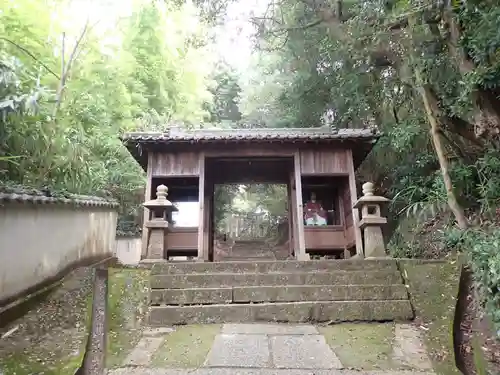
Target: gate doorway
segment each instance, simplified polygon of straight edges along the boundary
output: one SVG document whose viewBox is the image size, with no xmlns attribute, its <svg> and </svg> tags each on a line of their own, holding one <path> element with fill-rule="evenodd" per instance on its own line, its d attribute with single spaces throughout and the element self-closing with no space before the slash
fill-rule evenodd
<svg viewBox="0 0 500 375">
<path fill-rule="evenodd" d="M 251 259 L 270 260 L 281 260 L 286 259 L 290 256 L 289 245 L 289 231 L 290 211 L 287 184 L 225 184 L 215 185 L 214 198 L 214 228 L 215 232 L 214 247 L 214 260 L 247 260 Z"/>
<path fill-rule="evenodd" d="M 207 177 L 205 189 L 205 196 L 212 197 L 205 208 L 206 216 L 205 220 L 208 227 L 208 236 L 209 260 L 216 260 L 232 259 L 236 249 L 243 259 L 247 254 L 249 260 L 261 255 L 273 259 L 285 259 L 292 255 L 293 250 L 290 244 L 290 192 L 289 183 L 293 173 L 293 159 L 289 157 L 241 157 L 239 158 L 207 158 L 205 162 L 205 172 Z M 277 200 L 274 205 L 274 209 L 270 209 L 273 200 Z M 278 231 L 283 238 L 279 238 Z M 285 225 L 287 230 L 282 230 Z M 274 197 L 266 196 L 270 194 Z"/>
</svg>

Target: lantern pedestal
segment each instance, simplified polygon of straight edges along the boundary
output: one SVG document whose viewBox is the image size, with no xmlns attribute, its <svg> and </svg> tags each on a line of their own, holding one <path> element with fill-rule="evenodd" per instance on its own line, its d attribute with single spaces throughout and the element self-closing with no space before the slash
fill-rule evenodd
<svg viewBox="0 0 500 375">
<path fill-rule="evenodd" d="M 156 199 L 145 202 L 143 206 L 151 210 L 153 214 L 153 218 L 145 223 L 145 225 L 149 230 L 150 233 L 148 239 L 146 259 L 150 261 L 163 261 L 169 258 L 166 253 L 167 248 L 166 243 L 167 232 L 169 227 L 169 223 L 166 218 L 169 217 L 171 212 L 177 211 L 177 208 L 167 199 L 168 189 L 164 184 L 157 187 Z"/>
<path fill-rule="evenodd" d="M 368 182 L 363 185 L 363 196 L 357 201 L 353 207 L 356 208 L 361 209 L 361 219 L 358 225 L 363 235 L 364 243 L 364 259 L 385 258 L 389 258 L 386 252 L 382 229 L 383 225 L 387 224 L 387 219 L 381 216 L 381 204 L 385 204 L 389 201 L 387 198 L 373 195 L 373 184 Z"/>
</svg>

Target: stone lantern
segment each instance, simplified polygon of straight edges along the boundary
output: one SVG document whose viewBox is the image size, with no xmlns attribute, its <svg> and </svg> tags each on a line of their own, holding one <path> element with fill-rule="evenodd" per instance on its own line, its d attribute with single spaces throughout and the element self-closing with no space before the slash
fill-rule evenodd
<svg viewBox="0 0 500 375">
<path fill-rule="evenodd" d="M 363 234 L 364 244 L 364 254 L 365 258 L 387 258 L 382 230 L 382 226 L 387 223 L 387 218 L 381 216 L 381 205 L 389 202 L 389 199 L 379 196 L 374 195 L 374 185 L 370 181 L 362 185 L 363 196 L 357 200 L 353 207 L 360 209 L 361 215 L 361 219 L 358 225 Z"/>
<path fill-rule="evenodd" d="M 145 223 L 145 227 L 149 228 L 150 234 L 148 239 L 146 258 L 152 260 L 163 260 L 166 242 L 166 236 L 169 222 L 168 222 L 167 218 L 172 212 L 179 211 L 167 198 L 168 192 L 168 188 L 162 184 L 157 187 L 156 197 L 157 198 L 143 203 L 143 206 L 152 211 L 152 219 Z"/>
</svg>

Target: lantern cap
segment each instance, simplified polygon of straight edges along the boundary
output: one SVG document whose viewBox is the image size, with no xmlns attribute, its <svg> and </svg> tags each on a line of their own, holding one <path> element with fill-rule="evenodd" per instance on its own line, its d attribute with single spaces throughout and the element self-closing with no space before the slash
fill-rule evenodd
<svg viewBox="0 0 500 375">
<path fill-rule="evenodd" d="M 167 198 L 168 192 L 168 187 L 162 184 L 157 187 L 156 192 L 156 199 L 150 200 L 143 203 L 143 206 L 150 209 L 160 208 L 164 208 L 166 210 L 173 212 L 178 211 L 178 208 L 173 205 Z"/>
<path fill-rule="evenodd" d="M 353 208 L 360 208 L 367 204 L 381 204 L 389 202 L 390 200 L 384 197 L 374 195 L 374 184 L 370 182 L 365 182 L 362 187 L 363 196 L 357 200 L 353 206 Z"/>
</svg>

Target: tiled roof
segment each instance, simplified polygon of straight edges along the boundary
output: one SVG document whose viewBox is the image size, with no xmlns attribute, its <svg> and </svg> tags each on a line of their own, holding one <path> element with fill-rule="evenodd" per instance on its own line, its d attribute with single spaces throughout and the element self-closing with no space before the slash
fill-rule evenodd
<svg viewBox="0 0 500 375">
<path fill-rule="evenodd" d="M 2 187 L 0 187 L 0 205 L 8 203 L 40 204 L 53 205 L 91 206 L 98 207 L 107 207 L 114 208 L 118 207 L 118 203 L 116 201 L 99 197 L 82 195 L 70 194 L 63 195 L 59 194 L 54 195 L 48 191 L 41 191 L 33 189 Z"/>
<path fill-rule="evenodd" d="M 320 128 L 272 128 L 250 129 L 205 129 L 189 130 L 178 128 L 171 128 L 166 132 L 137 132 L 127 133 L 121 138 L 124 142 L 131 143 L 162 143 L 205 142 L 230 141 L 298 141 L 345 140 L 373 140 L 379 138 L 380 134 L 376 128 L 356 129 L 332 129 L 328 127 Z"/>
</svg>

